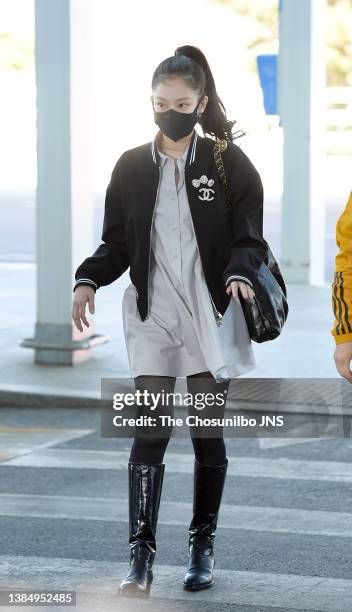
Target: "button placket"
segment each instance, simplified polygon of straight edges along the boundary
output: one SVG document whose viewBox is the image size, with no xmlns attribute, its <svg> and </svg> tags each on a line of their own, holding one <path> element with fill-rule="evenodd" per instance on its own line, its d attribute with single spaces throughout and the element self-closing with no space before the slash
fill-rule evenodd
<svg viewBox="0 0 352 612">
<path fill-rule="evenodd" d="M 174 160 L 171 158 L 167 158 L 165 166 L 166 165 L 168 174 L 167 181 L 170 186 L 168 189 L 168 198 L 170 202 L 169 210 L 170 220 L 169 230 L 172 234 L 172 238 L 170 242 L 170 249 L 172 256 L 172 265 L 176 278 L 180 279 L 181 270 L 180 259 L 180 234 L 179 207 L 178 196 L 176 186 Z"/>
<path fill-rule="evenodd" d="M 183 238 L 181 230 L 182 216 L 184 214 L 183 207 L 183 199 L 179 193 L 184 184 L 184 168 L 185 160 L 183 157 L 177 160 L 163 154 L 162 159 L 163 170 L 165 173 L 165 181 L 166 187 L 164 192 L 164 196 L 169 203 L 168 233 L 170 231 L 170 242 L 168 246 L 168 250 L 170 255 L 170 264 L 174 272 L 175 280 L 180 288 L 185 292 L 184 281 L 182 274 L 183 265 L 182 258 L 182 240 Z M 176 183 L 176 164 L 179 171 L 179 184 Z"/>
<path fill-rule="evenodd" d="M 179 172 L 179 181 L 177 185 L 177 192 L 179 192 L 183 185 L 184 181 L 184 159 L 182 158 L 176 161 Z"/>
<path fill-rule="evenodd" d="M 177 206 L 177 221 L 176 228 L 177 242 L 176 240 L 177 248 L 177 264 L 178 262 L 177 270 L 177 274 L 178 280 L 181 285 L 182 282 L 182 259 L 181 236 L 181 229 L 180 225 L 181 221 L 180 216 L 180 207 L 179 194 L 178 196 L 179 188 L 177 184 L 176 186 L 176 181 L 174 181 L 175 191 L 175 198 Z M 180 171 L 180 178 L 182 176 Z M 177 160 L 176 163 L 178 165 Z"/>
<path fill-rule="evenodd" d="M 184 185 L 185 178 L 184 175 L 184 165 L 185 161 L 182 157 L 181 159 L 177 160 L 178 165 L 180 174 L 180 180 L 177 191 L 178 191 L 178 196 L 179 218 L 179 227 L 180 231 L 179 235 L 180 257 L 180 284 L 184 292 L 187 293 L 184 285 L 183 270 L 183 254 L 187 251 L 184 247 L 184 243 L 185 235 L 181 231 L 181 226 L 183 226 L 183 219 L 185 214 L 184 205 L 185 207 L 184 197 L 182 197 L 181 191 Z"/>
</svg>

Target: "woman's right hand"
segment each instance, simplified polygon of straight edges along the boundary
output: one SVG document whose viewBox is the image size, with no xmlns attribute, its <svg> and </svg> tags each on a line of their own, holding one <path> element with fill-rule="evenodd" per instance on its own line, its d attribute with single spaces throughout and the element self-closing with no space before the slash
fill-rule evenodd
<svg viewBox="0 0 352 612">
<path fill-rule="evenodd" d="M 239 298 L 238 292 L 240 291 L 243 298 L 248 300 L 253 301 L 254 296 L 255 294 L 252 288 L 247 283 L 238 281 L 234 281 L 229 283 L 226 289 L 226 294 L 232 294 L 233 298 Z"/>
<path fill-rule="evenodd" d="M 86 317 L 85 311 L 87 302 L 89 305 L 89 312 L 94 315 L 95 309 L 95 291 L 92 287 L 85 285 L 78 285 L 74 291 L 73 296 L 72 318 L 77 328 L 83 333 L 82 321 L 89 328 L 89 323 Z"/>
</svg>

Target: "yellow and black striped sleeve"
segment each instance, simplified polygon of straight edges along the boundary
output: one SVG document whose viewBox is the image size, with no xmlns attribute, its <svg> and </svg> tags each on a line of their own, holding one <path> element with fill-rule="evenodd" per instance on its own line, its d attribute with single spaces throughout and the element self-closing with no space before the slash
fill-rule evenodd
<svg viewBox="0 0 352 612">
<path fill-rule="evenodd" d="M 349 341 L 352 341 L 352 192 L 351 192 L 344 210 L 337 221 L 336 230 L 336 243 L 339 250 L 336 256 L 336 264 L 332 284 L 332 306 L 335 319 L 331 332 L 337 344 Z"/>
</svg>

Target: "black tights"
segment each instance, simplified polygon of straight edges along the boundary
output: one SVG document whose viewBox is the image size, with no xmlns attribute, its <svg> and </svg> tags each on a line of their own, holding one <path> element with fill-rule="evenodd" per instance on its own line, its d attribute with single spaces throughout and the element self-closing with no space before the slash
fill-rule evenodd
<svg viewBox="0 0 352 612">
<path fill-rule="evenodd" d="M 226 458 L 226 450 L 222 428 L 216 430 L 216 437 L 201 437 L 196 427 L 192 427 L 191 437 L 195 458 L 201 463 L 207 465 L 224 465 Z M 163 437 L 139 437 L 135 437 L 131 448 L 129 461 L 133 462 L 151 464 L 163 462 L 164 455 L 170 439 L 172 427 L 167 432 L 163 429 Z M 193 394 L 202 391 L 217 393 L 228 389 L 229 381 L 219 383 L 215 382 L 210 372 L 204 372 L 187 377 L 187 391 Z M 176 378 L 160 376 L 137 376 L 135 380 L 136 388 L 145 389 L 156 392 L 162 387 L 169 392 L 174 392 Z M 226 404 L 213 407 L 207 407 L 199 411 L 191 404 L 189 408 L 188 415 L 198 415 L 205 417 L 214 417 L 223 418 Z M 171 407 L 169 414 L 173 415 L 173 407 Z M 197 378 L 202 378 L 202 381 L 196 381 Z"/>
</svg>

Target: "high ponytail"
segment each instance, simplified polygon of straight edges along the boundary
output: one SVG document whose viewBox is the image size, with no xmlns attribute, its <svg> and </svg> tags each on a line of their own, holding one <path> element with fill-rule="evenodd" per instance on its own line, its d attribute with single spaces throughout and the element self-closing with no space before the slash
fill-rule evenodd
<svg viewBox="0 0 352 612">
<path fill-rule="evenodd" d="M 205 56 L 199 48 L 189 45 L 179 46 L 175 51 L 174 55 L 161 62 L 155 71 L 152 80 L 152 89 L 154 89 L 158 83 L 172 76 L 179 76 L 185 79 L 191 88 L 197 91 L 199 101 L 206 95 L 209 98 L 205 109 L 198 121 L 202 128 L 203 133 L 215 138 L 225 139 L 229 142 L 233 142 L 237 138 L 245 134 L 242 130 L 232 133 L 232 128 L 237 121 L 228 119 L 226 115 L 226 109 L 216 90 L 214 79 L 207 60 Z"/>
</svg>

